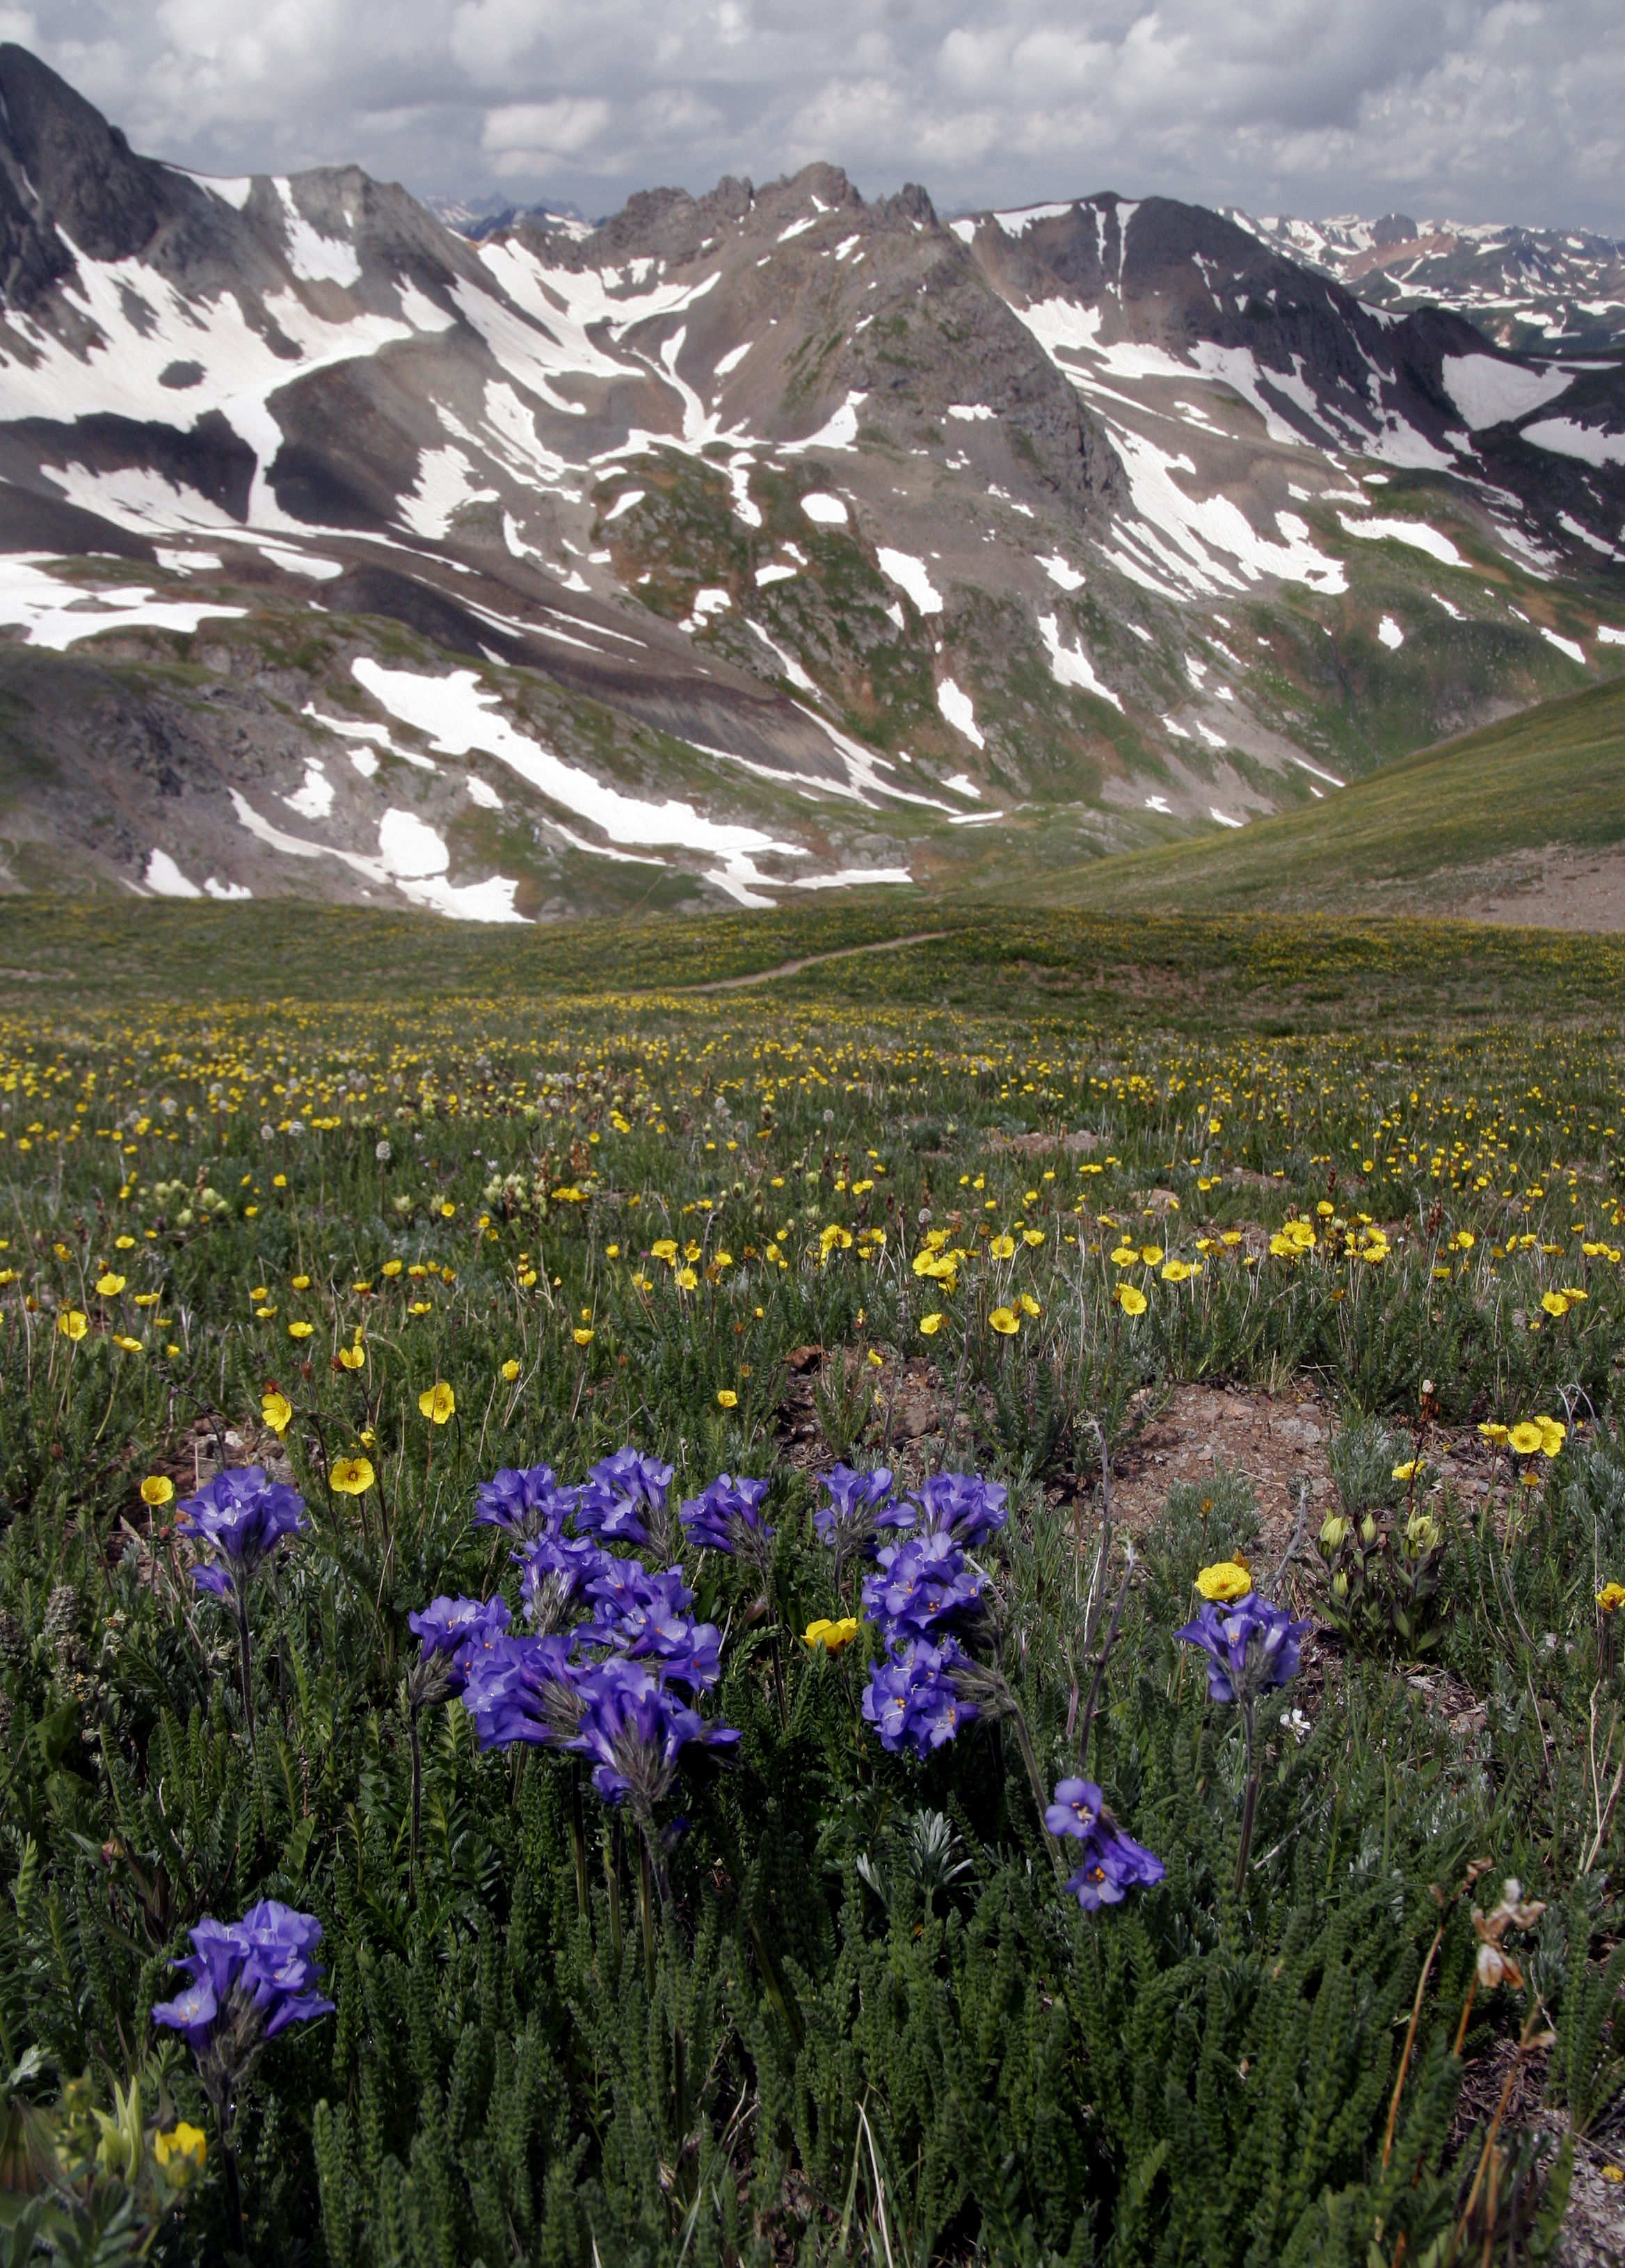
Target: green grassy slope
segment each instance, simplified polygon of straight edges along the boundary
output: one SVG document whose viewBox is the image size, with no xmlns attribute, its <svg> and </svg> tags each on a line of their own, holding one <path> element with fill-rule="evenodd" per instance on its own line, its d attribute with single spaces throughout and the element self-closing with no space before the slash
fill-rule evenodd
<svg viewBox="0 0 1625 2268">
<path fill-rule="evenodd" d="M 548 1035 L 566 1002 L 597 994 L 688 993 L 697 1013 L 756 998 L 816 1019 L 849 1005 L 903 1018 L 920 1009 L 974 1015 L 994 1005 L 1071 1029 L 1088 1024 L 1208 1029 L 1217 1017 L 1273 1035 L 1381 1023 L 1479 1025 L 1507 1018 L 1591 1024 L 1625 992 L 1625 940 L 1415 919 L 1334 919 L 1318 915 L 1145 913 L 1127 923 L 1117 912 L 933 902 L 900 895 L 890 902 L 719 916 L 557 922 L 524 930 L 449 923 L 437 916 L 266 901 L 238 905 L 15 896 L 0 901 L 0 984 L 12 1016 L 54 1015 L 65 1034 L 111 1012 L 151 1037 L 155 1004 L 172 1004 L 177 1031 L 222 1002 L 245 1003 L 269 1025 L 292 1029 L 315 1003 L 355 1003 L 358 1030 L 380 1005 L 432 1022 L 438 1006 L 452 998 L 500 1006 Z M 756 975 L 761 993 L 702 996 L 702 987 Z"/>
<path fill-rule="evenodd" d="M 1612 683 L 1542 704 L 1452 741 L 1398 761 L 1304 809 L 1277 814 L 1217 841 L 1210 836 L 1077 867 L 1062 882 L 1047 875 L 1040 887 L 1047 897 L 1092 908 L 1360 911 L 1451 910 L 1516 877 L 1519 861 L 1550 846 L 1595 852 L 1625 843 L 1625 683 Z"/>
</svg>

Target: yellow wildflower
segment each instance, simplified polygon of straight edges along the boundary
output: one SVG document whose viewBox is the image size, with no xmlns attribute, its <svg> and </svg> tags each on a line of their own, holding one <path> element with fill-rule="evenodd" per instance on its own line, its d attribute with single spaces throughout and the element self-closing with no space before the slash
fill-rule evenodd
<svg viewBox="0 0 1625 2268">
<path fill-rule="evenodd" d="M 418 1402 L 419 1411 L 434 1425 L 444 1425 L 453 1415 L 456 1406 L 453 1391 L 449 1385 L 439 1381 L 419 1395 Z"/>
<path fill-rule="evenodd" d="M 173 2165 L 182 2174 L 204 2167 L 207 2152 L 206 2137 L 202 2131 L 182 2120 L 171 2131 L 156 2132 L 153 2139 L 153 2155 L 159 2168 L 168 2170 Z"/>
<path fill-rule="evenodd" d="M 1543 1445 L 1540 1426 L 1526 1420 L 1519 1423 L 1511 1428 L 1508 1436 L 1509 1446 L 1519 1456 L 1528 1456 L 1538 1453 Z"/>
<path fill-rule="evenodd" d="M 922 1334 L 928 1336 L 934 1336 L 941 1328 L 946 1318 L 941 1311 L 934 1311 L 921 1317 L 919 1328 Z"/>
<path fill-rule="evenodd" d="M 1244 1563 L 1233 1559 L 1212 1564 L 1201 1569 L 1195 1579 L 1195 1587 L 1203 1599 L 1224 1603 L 1248 1594 L 1253 1587 L 1251 1575 Z"/>
<path fill-rule="evenodd" d="M 57 1330 L 75 1344 L 83 1339 L 88 1330 L 88 1318 L 82 1311 L 70 1307 L 60 1312 L 57 1320 Z"/>
<path fill-rule="evenodd" d="M 1124 1313 L 1131 1317 L 1137 1317 L 1146 1311 L 1147 1303 L 1143 1295 L 1131 1285 L 1121 1284 L 1115 1289 L 1114 1297 Z"/>
<path fill-rule="evenodd" d="M 355 1495 L 364 1493 L 373 1485 L 375 1478 L 374 1468 L 365 1456 L 357 1454 L 341 1458 L 335 1461 L 328 1476 L 332 1487 L 342 1494 Z"/>
<path fill-rule="evenodd" d="M 284 1395 L 275 1390 L 268 1390 L 261 1396 L 261 1416 L 263 1423 L 281 1438 L 285 1432 L 293 1415 L 291 1405 Z"/>
<path fill-rule="evenodd" d="M 1610 1580 L 1596 1596 L 1596 1603 L 1602 1613 L 1611 1615 L 1625 1603 L 1625 1587 L 1614 1580 Z"/>
<path fill-rule="evenodd" d="M 1020 1326 L 1019 1317 L 1007 1307 L 1000 1306 L 994 1308 L 989 1314 L 989 1322 L 991 1329 L 1002 1336 L 1011 1336 L 1018 1332 Z"/>
<path fill-rule="evenodd" d="M 855 1638 L 861 1625 L 856 1617 L 848 1616 L 835 1620 L 824 1616 L 810 1622 L 804 1634 L 804 1643 L 811 1648 L 821 1647 L 828 1653 L 836 1653 Z"/>
<path fill-rule="evenodd" d="M 108 1270 L 98 1278 L 95 1284 L 95 1288 L 99 1296 L 106 1298 L 115 1297 L 124 1290 L 127 1278 L 122 1275 Z"/>
<path fill-rule="evenodd" d="M 716 1398 L 719 1406 L 724 1410 L 733 1410 L 738 1404 L 738 1395 L 735 1390 L 724 1388 L 717 1390 Z"/>
<path fill-rule="evenodd" d="M 139 1492 L 143 1502 L 151 1508 L 161 1508 L 173 1500 L 175 1491 L 173 1482 L 165 1475 L 148 1475 L 141 1483 Z"/>
</svg>

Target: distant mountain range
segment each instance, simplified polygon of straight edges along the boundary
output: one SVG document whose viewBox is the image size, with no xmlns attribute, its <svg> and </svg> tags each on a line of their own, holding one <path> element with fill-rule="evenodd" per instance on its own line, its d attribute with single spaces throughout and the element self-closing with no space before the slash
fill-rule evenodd
<svg viewBox="0 0 1625 2268">
<path fill-rule="evenodd" d="M 1289 257 L 1336 278 L 1369 305 L 1401 311 L 1434 304 L 1464 314 L 1490 338 L 1513 350 L 1569 352 L 1609 347 L 1625 339 L 1625 244 L 1591 232 L 1500 225 L 1473 225 L 1391 214 L 1373 222 L 1349 217 L 1318 223 L 1281 218 L 1254 219 L 1233 209 L 1227 217 Z"/>
<path fill-rule="evenodd" d="M 1236 828 L 1459 730 L 1625 672 L 1625 358 L 1616 348 L 1507 352 L 1456 309 L 1368 304 L 1408 271 L 1374 261 L 1352 291 L 1326 268 L 1388 244 L 1285 245 L 1274 225 L 1108 194 L 942 223 L 922 188 L 870 202 L 827 166 L 767 185 L 643 192 L 607 221 L 460 210 L 456 227 L 356 169 L 207 180 L 146 157 L 24 48 L 0 47 L 0 850 L 11 885 L 361 897 L 492 920 L 596 909 L 773 902 L 809 888 L 1054 887 L 1103 850 Z"/>
</svg>

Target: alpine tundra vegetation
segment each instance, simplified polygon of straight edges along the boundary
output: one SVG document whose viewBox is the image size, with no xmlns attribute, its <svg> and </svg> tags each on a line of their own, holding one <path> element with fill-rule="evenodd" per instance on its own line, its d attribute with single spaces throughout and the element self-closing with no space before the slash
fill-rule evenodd
<svg viewBox="0 0 1625 2268">
<path fill-rule="evenodd" d="M 1616 946 L 1448 928 L 982 918 L 895 950 L 847 915 L 691 924 L 675 990 L 665 927 L 557 929 L 507 966 L 500 998 L 449 989 L 478 938 L 430 928 L 388 1001 L 368 994 L 390 917 L 286 910 L 331 925 L 298 999 L 247 998 L 276 953 L 257 909 L 83 906 L 111 949 L 77 949 L 0 1033 L 4 1395 L 0 1400 L 7 1896 L 0 1912 L 9 2257 L 357 2264 L 812 2260 L 1437 2263 L 1552 2257 L 1576 2181 L 1605 2194 L 1625 2062 L 1617 2030 L 1625 1460 L 1618 1388 L 1625 1240 Z M 1274 1410 L 1290 1466 L 1283 1490 L 1165 1430 L 1193 1381 Z M 733 990 L 799 947 L 843 957 Z"/>
</svg>

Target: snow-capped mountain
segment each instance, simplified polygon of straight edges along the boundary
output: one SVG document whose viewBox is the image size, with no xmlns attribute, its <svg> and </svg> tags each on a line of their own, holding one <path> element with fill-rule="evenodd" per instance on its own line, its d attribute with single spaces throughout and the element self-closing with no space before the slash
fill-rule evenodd
<svg viewBox="0 0 1625 2268">
<path fill-rule="evenodd" d="M 870 203 L 833 167 L 767 185 L 644 193 L 595 230 L 518 220 L 474 241 L 355 169 L 205 180 L 144 157 L 23 48 L 0 48 L 0 842 L 16 884 L 94 879 L 151 891 L 364 896 L 496 920 L 601 907 L 782 900 L 798 890 L 1062 880 L 1099 850 L 1196 827 L 1236 826 L 1449 731 L 1625 666 L 1625 392 L 1611 357 L 1562 363 L 1500 352 L 1458 314 L 1377 310 L 1223 216 L 1161 200 L 1092 199 L 941 223 L 923 189 Z"/>
<path fill-rule="evenodd" d="M 1401 311 L 1437 305 L 1464 314 L 1489 336 L 1508 349 L 1536 352 L 1603 349 L 1625 342 L 1625 244 L 1589 232 L 1474 225 L 1391 214 L 1375 221 L 1349 216 L 1319 223 L 1281 217 L 1256 219 L 1233 210 L 1227 217 L 1291 259 L 1334 276 L 1370 305 Z"/>
</svg>

